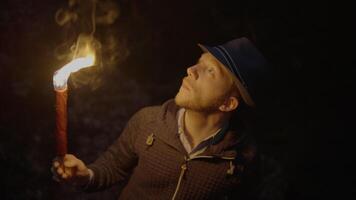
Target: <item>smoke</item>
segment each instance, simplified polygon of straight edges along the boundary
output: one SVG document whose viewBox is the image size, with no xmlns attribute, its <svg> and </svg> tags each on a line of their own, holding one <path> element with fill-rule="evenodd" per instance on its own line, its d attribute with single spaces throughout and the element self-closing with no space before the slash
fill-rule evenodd
<svg viewBox="0 0 356 200">
<path fill-rule="evenodd" d="M 102 3 L 98 4 L 98 10 L 99 12 L 97 18 L 96 16 L 96 20 L 97 24 L 108 25 L 109 25 L 113 24 L 120 15 L 120 11 L 118 5 L 111 1 L 99 1 Z"/>
<path fill-rule="evenodd" d="M 73 74 L 70 79 L 70 82 L 75 88 L 83 85 L 90 85 L 92 89 L 98 88 L 102 82 L 103 72 L 113 70 L 118 64 L 126 59 L 129 53 L 126 43 L 126 38 L 117 34 L 117 26 L 114 25 L 118 20 L 120 16 L 120 7 L 114 0 L 69 0 L 68 5 L 57 10 L 54 17 L 55 21 L 61 28 L 62 40 L 55 50 L 55 56 L 62 63 L 66 63 L 77 57 L 79 57 L 83 54 L 82 50 L 89 46 L 95 50 L 96 60 L 95 66 L 82 72 Z"/>
</svg>

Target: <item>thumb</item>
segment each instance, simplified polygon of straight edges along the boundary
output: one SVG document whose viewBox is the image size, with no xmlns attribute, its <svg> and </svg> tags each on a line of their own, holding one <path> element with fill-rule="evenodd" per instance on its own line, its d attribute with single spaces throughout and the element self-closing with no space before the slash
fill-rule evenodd
<svg viewBox="0 0 356 200">
<path fill-rule="evenodd" d="M 70 168 L 77 168 L 77 170 L 82 171 L 80 170 L 85 170 L 86 168 L 85 164 L 80 160 L 76 158 L 72 158 L 70 159 L 66 159 L 64 163 L 64 166 Z"/>
</svg>

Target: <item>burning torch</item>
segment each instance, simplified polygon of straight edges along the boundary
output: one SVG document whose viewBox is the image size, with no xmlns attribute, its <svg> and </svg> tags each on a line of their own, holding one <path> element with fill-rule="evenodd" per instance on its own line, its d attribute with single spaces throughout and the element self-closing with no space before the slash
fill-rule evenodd
<svg viewBox="0 0 356 200">
<path fill-rule="evenodd" d="M 56 153 L 58 157 L 63 158 L 67 152 L 67 101 L 68 93 L 67 82 L 69 77 L 71 73 L 79 71 L 80 69 L 89 67 L 94 65 L 95 61 L 95 55 L 90 48 L 86 48 L 85 53 L 68 63 L 54 73 L 53 80 L 54 88 L 56 95 L 56 103 L 55 107 L 56 111 L 56 130 L 55 134 L 56 144 Z"/>
</svg>

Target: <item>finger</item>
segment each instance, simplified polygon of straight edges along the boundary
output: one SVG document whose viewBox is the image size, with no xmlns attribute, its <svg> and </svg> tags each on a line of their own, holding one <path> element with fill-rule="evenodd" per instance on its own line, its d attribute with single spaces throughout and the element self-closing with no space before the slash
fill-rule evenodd
<svg viewBox="0 0 356 200">
<path fill-rule="evenodd" d="M 58 161 L 54 161 L 53 164 L 54 167 L 57 168 L 61 165 L 60 164 Z"/>
<path fill-rule="evenodd" d="M 68 178 L 68 174 L 64 173 L 63 172 L 62 177 L 63 179 L 67 179 Z"/>
<path fill-rule="evenodd" d="M 55 157 L 52 161 L 52 163 L 56 162 L 60 163 L 63 159 L 62 158 L 57 156 L 58 157 Z"/>
<path fill-rule="evenodd" d="M 62 174 L 64 173 L 63 169 L 61 168 L 57 168 L 57 174 L 61 175 Z"/>
</svg>

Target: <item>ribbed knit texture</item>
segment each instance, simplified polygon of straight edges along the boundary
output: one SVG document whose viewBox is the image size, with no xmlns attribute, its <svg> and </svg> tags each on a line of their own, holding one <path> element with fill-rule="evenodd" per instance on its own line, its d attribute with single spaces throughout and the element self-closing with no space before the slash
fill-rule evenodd
<svg viewBox="0 0 356 200">
<path fill-rule="evenodd" d="M 107 188 L 117 183 L 127 183 L 118 199 L 171 199 L 176 189 L 181 171 L 181 165 L 186 164 L 187 168 L 182 179 L 175 199 L 226 199 L 226 197 L 239 193 L 244 183 L 245 178 L 255 179 L 254 168 L 250 168 L 250 164 L 255 164 L 256 150 L 254 146 L 241 139 L 241 134 L 231 131 L 228 132 L 221 141 L 214 145 L 208 147 L 202 155 L 213 156 L 213 158 L 197 158 L 186 161 L 187 155 L 179 139 L 177 127 L 176 114 L 179 108 L 175 104 L 172 99 L 161 106 L 149 107 L 143 109 L 138 112 L 131 118 L 120 137 L 95 162 L 89 165 L 89 168 L 93 170 L 94 174 L 93 180 L 86 188 L 87 191 L 94 191 Z M 233 174 L 227 173 L 231 166 L 231 161 L 234 167 Z M 148 138 L 153 136 L 153 141 L 151 144 L 147 142 Z M 228 160 L 234 157 L 237 159 Z"/>
</svg>

